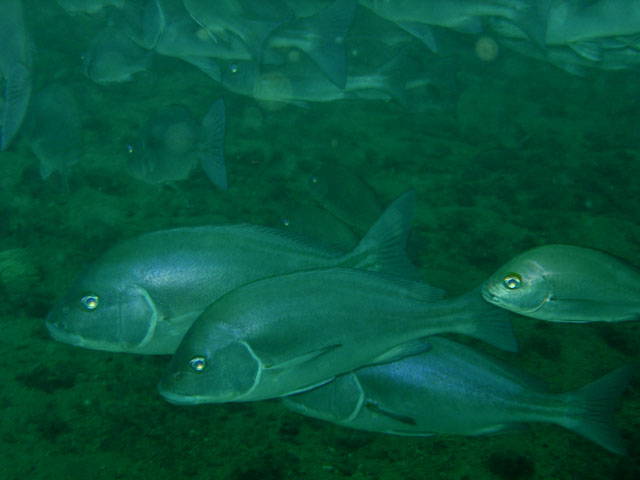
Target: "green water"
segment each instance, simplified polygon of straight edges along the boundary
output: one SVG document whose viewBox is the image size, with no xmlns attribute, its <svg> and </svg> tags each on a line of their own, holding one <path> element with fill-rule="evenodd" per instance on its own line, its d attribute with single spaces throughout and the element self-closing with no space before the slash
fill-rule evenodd
<svg viewBox="0 0 640 480">
<path fill-rule="evenodd" d="M 156 393 L 156 384 L 169 360 L 79 349 L 51 341 L 42 323 L 49 307 L 90 260 L 118 241 L 139 233 L 176 226 L 247 222 L 274 226 L 295 206 L 314 203 L 306 188 L 307 177 L 324 162 L 344 164 L 370 185 L 384 205 L 410 187 L 417 192 L 415 234 L 408 248 L 426 281 L 457 295 L 477 285 L 511 257 L 537 244 L 566 243 L 602 249 L 640 266 L 640 143 L 637 121 L 640 112 L 638 72 L 594 72 L 585 78 L 572 77 L 554 67 L 502 50 L 496 60 L 486 64 L 473 57 L 473 38 L 462 37 L 457 106 L 450 111 L 405 112 L 392 102 L 358 100 L 269 110 L 250 99 L 230 94 L 192 67 L 175 59 L 157 58 L 153 74 L 133 83 L 102 87 L 81 76 L 79 56 L 95 28 L 90 20 L 67 17 L 53 2 L 25 1 L 25 12 L 35 42 L 36 90 L 54 79 L 72 88 L 84 110 L 85 161 L 72 170 L 66 192 L 55 177 L 42 181 L 37 160 L 20 140 L 0 157 L 0 479 L 339 479 L 628 479 L 640 477 L 640 391 L 636 377 L 622 399 L 616 418 L 631 453 L 622 459 L 559 427 L 536 425 L 527 432 L 475 438 L 453 437 L 411 438 L 352 431 L 291 413 L 275 402 L 187 407 L 170 406 Z M 126 148 L 151 110 L 179 101 L 201 118 L 213 100 L 224 97 L 227 114 L 226 154 L 229 171 L 229 191 L 217 191 L 199 169 L 173 188 L 145 185 L 125 175 Z M 517 317 L 513 325 L 522 353 L 501 355 L 511 363 L 545 379 L 555 391 L 571 390 L 626 362 L 640 360 L 640 324 L 551 324 Z"/>
</svg>

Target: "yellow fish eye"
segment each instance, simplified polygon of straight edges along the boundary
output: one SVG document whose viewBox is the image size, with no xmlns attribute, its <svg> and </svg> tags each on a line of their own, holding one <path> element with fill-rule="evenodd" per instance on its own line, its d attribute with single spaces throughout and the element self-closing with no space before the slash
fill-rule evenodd
<svg viewBox="0 0 640 480">
<path fill-rule="evenodd" d="M 91 311 L 96 309 L 99 303 L 99 297 L 96 295 L 87 295 L 83 297 L 82 297 L 80 301 L 80 302 L 85 309 Z"/>
<path fill-rule="evenodd" d="M 504 277 L 503 282 L 504 285 L 507 289 L 514 290 L 520 287 L 522 283 L 522 277 L 517 273 L 509 273 Z"/>
<path fill-rule="evenodd" d="M 203 356 L 199 356 L 192 358 L 189 362 L 189 366 L 197 373 L 204 371 L 207 365 L 206 360 Z"/>
</svg>

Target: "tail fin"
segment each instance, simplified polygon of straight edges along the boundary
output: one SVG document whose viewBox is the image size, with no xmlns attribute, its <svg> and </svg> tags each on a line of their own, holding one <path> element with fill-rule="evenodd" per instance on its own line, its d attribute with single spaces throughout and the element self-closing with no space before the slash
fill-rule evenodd
<svg viewBox="0 0 640 480">
<path fill-rule="evenodd" d="M 224 154 L 225 112 L 223 100 L 219 98 L 212 106 L 203 121 L 203 138 L 199 154 L 200 163 L 207 175 L 214 184 L 223 190 L 227 190 L 227 175 Z"/>
<path fill-rule="evenodd" d="M 2 133 L 0 139 L 0 151 L 6 150 L 18 131 L 24 118 L 28 105 L 31 93 L 32 83 L 32 77 L 30 69 L 21 63 L 16 63 L 6 75 L 5 96 L 5 101 L 2 126 Z"/>
<path fill-rule="evenodd" d="M 305 51 L 332 83 L 339 87 L 344 88 L 346 81 L 347 62 L 344 47 L 344 41 L 354 17 L 357 2 L 353 0 L 337 0 L 311 17 L 301 19 L 299 22 L 312 40 Z"/>
<path fill-rule="evenodd" d="M 511 352 L 518 352 L 518 347 L 517 342 L 512 330 L 510 314 L 505 310 L 488 303 L 483 299 L 479 287 L 465 294 L 457 299 L 464 307 L 464 315 L 469 319 L 463 325 L 462 321 L 459 333 L 473 337 L 483 341 L 503 350 Z"/>
<path fill-rule="evenodd" d="M 635 364 L 626 364 L 589 384 L 569 394 L 575 398 L 578 402 L 571 418 L 572 422 L 563 425 L 608 450 L 619 455 L 627 455 L 627 450 L 621 438 L 615 422 L 614 411 L 635 370 Z"/>
<path fill-rule="evenodd" d="M 551 7 L 552 0 L 539 0 L 530 2 L 529 6 L 516 9 L 514 16 L 513 21 L 538 47 L 545 51 L 546 47 L 546 36 L 549 12 Z"/>
<path fill-rule="evenodd" d="M 339 266 L 356 268 L 365 270 L 382 272 L 394 276 L 412 279 L 421 279 L 418 272 L 405 255 L 406 240 L 413 220 L 415 193 L 412 189 L 401 195 L 393 202 L 389 206 L 372 226 L 354 250 L 345 256 Z"/>
</svg>

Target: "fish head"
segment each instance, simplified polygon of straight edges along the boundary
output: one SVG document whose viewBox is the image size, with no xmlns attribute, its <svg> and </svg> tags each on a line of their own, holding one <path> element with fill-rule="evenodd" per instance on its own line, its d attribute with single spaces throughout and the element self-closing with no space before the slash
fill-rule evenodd
<svg viewBox="0 0 640 480">
<path fill-rule="evenodd" d="M 519 256 L 506 264 L 490 277 L 482 286 L 482 294 L 485 300 L 495 305 L 519 314 L 535 317 L 536 313 L 552 298 L 552 286 L 544 267 L 537 262 L 523 256 Z"/>
<path fill-rule="evenodd" d="M 153 339 L 159 315 L 155 305 L 148 292 L 139 285 L 120 281 L 114 282 L 112 272 L 108 269 L 104 271 L 90 269 L 86 274 L 79 278 L 69 291 L 57 302 L 47 316 L 45 324 L 51 336 L 56 340 L 85 348 L 118 352 L 144 353 Z"/>
<path fill-rule="evenodd" d="M 180 405 L 240 401 L 259 384 L 262 370 L 261 363 L 247 343 L 236 339 L 217 326 L 214 326 L 206 319 L 206 311 L 192 326 L 178 348 L 158 386 L 159 392 L 168 402 Z"/>
</svg>

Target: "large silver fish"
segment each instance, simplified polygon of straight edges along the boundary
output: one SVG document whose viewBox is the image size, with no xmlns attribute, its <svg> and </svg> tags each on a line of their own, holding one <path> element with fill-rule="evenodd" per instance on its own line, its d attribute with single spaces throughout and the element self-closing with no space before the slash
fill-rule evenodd
<svg viewBox="0 0 640 480">
<path fill-rule="evenodd" d="M 32 88 L 31 57 L 31 48 L 24 22 L 21 0 L 2 0 L 0 4 L 0 79 L 4 76 L 4 104 L 2 108 L 2 129 L 0 139 L 0 151 L 4 150 L 9 146 L 19 130 L 27 110 Z"/>
<path fill-rule="evenodd" d="M 216 301 L 196 320 L 178 348 L 159 386 L 159 391 L 168 401 L 178 404 L 190 404 L 261 400 L 278 397 L 310 389 L 330 381 L 337 375 L 368 365 L 392 361 L 424 351 L 425 342 L 416 340 L 430 335 L 449 332 L 470 335 L 511 351 L 517 350 L 507 314 L 486 304 L 475 290 L 457 299 L 441 300 L 442 292 L 425 284 L 360 270 L 336 268 L 295 273 L 266 279 L 239 287 Z"/>
<path fill-rule="evenodd" d="M 557 322 L 592 322 L 597 321 L 614 322 L 638 319 L 640 312 L 640 272 L 634 267 L 621 260 L 600 251 L 568 245 L 548 245 L 529 250 L 511 260 L 503 266 L 485 282 L 482 289 L 484 298 L 491 303 L 519 314 L 538 319 Z"/>
<path fill-rule="evenodd" d="M 164 183 L 186 179 L 198 161 L 213 183 L 225 191 L 227 187 L 227 177 L 224 156 L 225 113 L 222 98 L 213 103 L 200 126 L 193 118 L 189 111 L 181 105 L 172 105 L 159 112 L 147 122 L 140 137 L 134 144 L 129 146 L 129 156 L 127 168 L 131 175 L 141 180 L 151 183 Z"/>
<path fill-rule="evenodd" d="M 250 225 L 215 226 L 173 229 L 142 235 L 115 246 L 91 264 L 53 308 L 47 317 L 46 324 L 51 335 L 57 340 L 86 348 L 147 354 L 172 354 L 195 319 L 212 301 L 242 284 L 270 276 L 308 269 L 329 267 L 338 265 L 387 271 L 400 274 L 412 267 L 404 255 L 404 246 L 413 215 L 414 192 L 407 192 L 392 203 L 355 249 L 347 254 L 340 254 L 278 230 Z"/>
<path fill-rule="evenodd" d="M 633 365 L 622 366 L 592 383 L 567 393 L 545 393 L 543 382 L 471 347 L 444 338 L 428 337 L 427 341 L 431 347 L 430 351 L 391 363 L 364 368 L 337 378 L 331 383 L 306 392 L 284 398 L 282 403 L 296 412 L 356 429 L 393 434 L 426 436 L 438 434 L 479 435 L 522 429 L 525 423 L 552 423 L 573 431 L 617 454 L 625 455 L 626 449 L 617 429 L 613 412 L 635 369 Z"/>
</svg>

